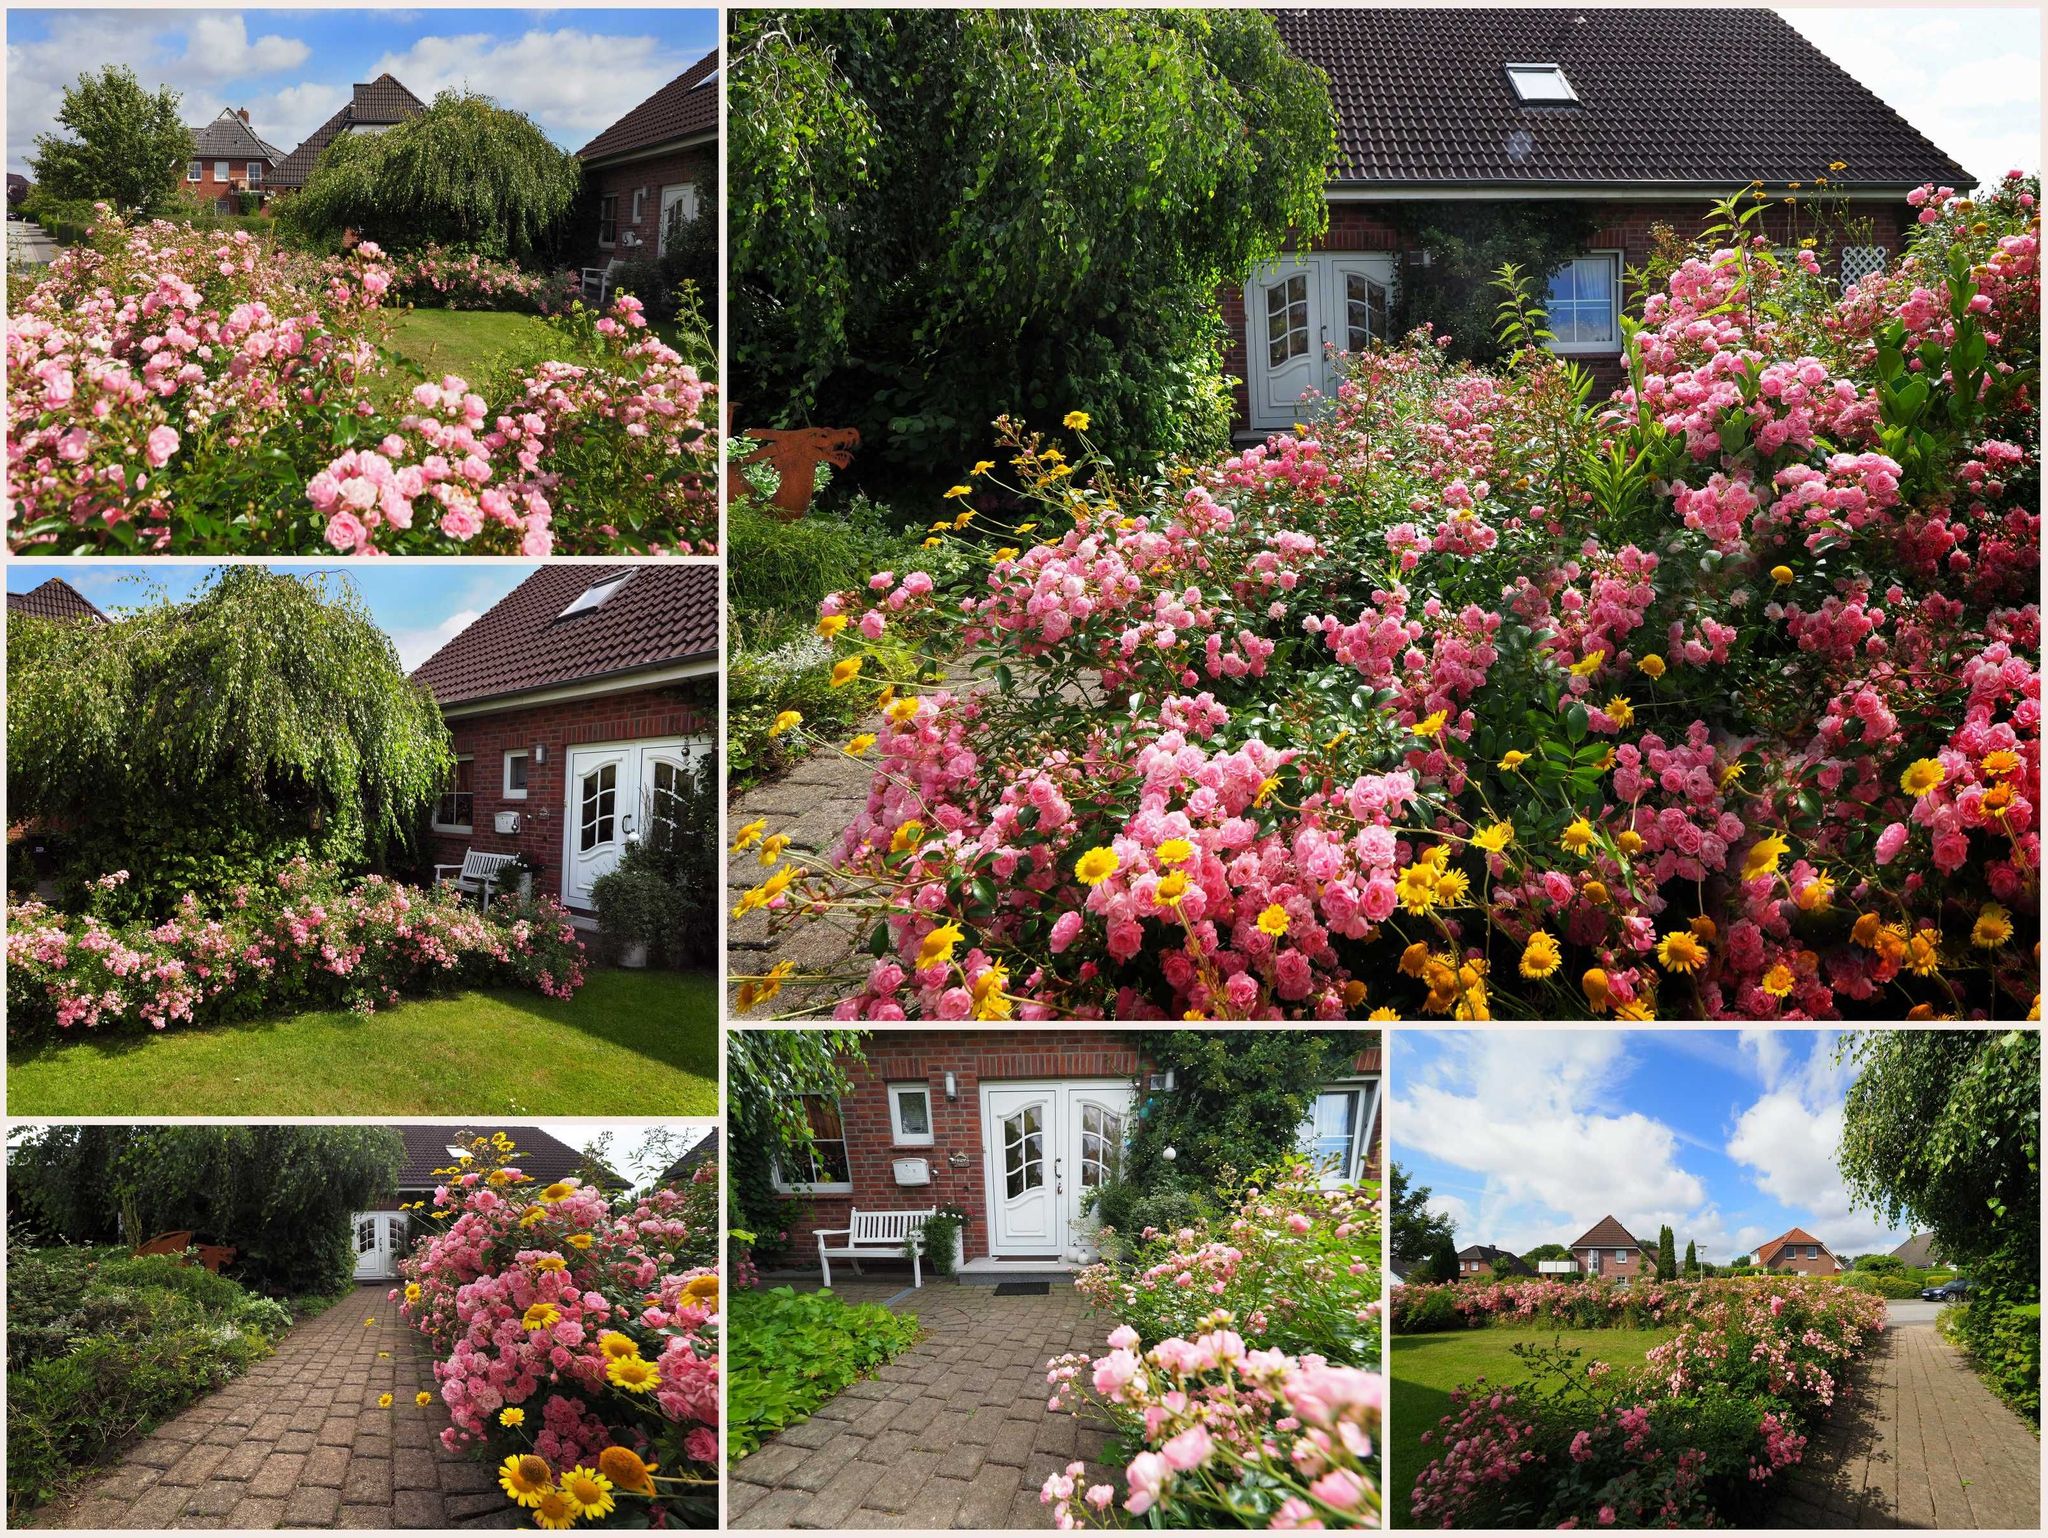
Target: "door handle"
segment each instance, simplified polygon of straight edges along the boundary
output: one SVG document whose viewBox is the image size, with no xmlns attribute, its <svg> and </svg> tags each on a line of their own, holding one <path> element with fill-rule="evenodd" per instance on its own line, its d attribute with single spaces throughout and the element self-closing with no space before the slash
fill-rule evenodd
<svg viewBox="0 0 2048 1538">
<path fill-rule="evenodd" d="M 621 826 L 624 836 L 631 837 L 634 832 L 634 819 L 630 814 L 621 819 Z"/>
</svg>

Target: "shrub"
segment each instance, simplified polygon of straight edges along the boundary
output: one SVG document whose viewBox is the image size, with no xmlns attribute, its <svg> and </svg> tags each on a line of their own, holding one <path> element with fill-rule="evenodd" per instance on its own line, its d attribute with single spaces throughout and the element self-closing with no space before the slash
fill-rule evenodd
<svg viewBox="0 0 2048 1538">
<path fill-rule="evenodd" d="M 537 272 L 472 251 L 464 251 L 433 244 L 395 257 L 388 262 L 392 278 L 391 299 L 453 310 L 485 310 L 530 313 L 547 316 L 567 314 L 581 293 L 577 274 L 567 271 Z"/>
<path fill-rule="evenodd" d="M 1421 1440 L 1443 1452 L 1418 1475 L 1410 1508 L 1417 1524 L 1457 1527 L 1702 1526 L 1738 1523 L 1771 1478 L 1802 1457 L 1806 1427 L 1835 1404 L 1869 1340 L 1884 1328 L 1883 1302 L 1830 1281 L 1772 1286 L 1694 1284 L 1676 1337 L 1653 1349 L 1639 1371 L 1615 1371 L 1599 1361 L 1582 1367 L 1580 1349 L 1523 1344 L 1514 1349 L 1528 1369 L 1525 1380 L 1507 1388 L 1478 1384 L 1452 1391 L 1452 1410 Z"/>
<path fill-rule="evenodd" d="M 487 911 L 478 911 L 451 888 L 415 889 L 375 875 L 345 884 L 334 868 L 295 859 L 271 881 L 238 890 L 224 918 L 207 918 L 197 898 L 189 895 L 163 923 L 107 924 L 93 916 L 71 917 L 32 901 L 8 907 L 8 1029 L 11 1040 L 45 1039 L 74 1027 L 122 1030 L 250 1017 L 280 1011 L 342 1007 L 371 1011 L 419 993 L 465 986 L 512 986 L 566 999 L 582 985 L 584 949 L 566 910 L 550 898 L 500 894 Z M 118 884 L 125 871 L 101 879 Z"/>
<path fill-rule="evenodd" d="M 1944 1309 L 1939 1319 L 1944 1335 L 1968 1351 L 1978 1372 L 2001 1398 L 2038 1426 L 2040 1418 L 2041 1309 L 2039 1303 L 2017 1303 L 1986 1297 Z"/>
<path fill-rule="evenodd" d="M 898 1355 L 918 1338 L 920 1328 L 914 1316 L 899 1316 L 876 1304 L 849 1305 L 828 1291 L 800 1294 L 788 1287 L 737 1293 L 727 1324 L 730 1367 L 728 1401 L 730 1455 L 736 1460 L 749 1454 L 770 1434 L 800 1423 L 845 1388 Z"/>
<path fill-rule="evenodd" d="M 715 540 L 715 431 L 707 415 L 713 390 L 675 349 L 648 333 L 638 300 L 621 294 L 602 317 L 576 306 L 555 320 L 566 353 L 589 362 L 540 362 L 494 407 L 456 375 L 416 385 L 401 403 L 376 344 L 393 273 L 373 241 L 326 260 L 267 246 L 241 231 L 220 238 L 162 221 L 130 229 L 103 210 L 91 244 L 64 252 L 9 320 L 9 545 L 17 550 L 364 554 L 690 552 Z"/>
<path fill-rule="evenodd" d="M 143 1285 L 186 1294 L 203 1307 L 281 1330 L 286 1316 L 270 1299 L 248 1300 L 241 1286 L 260 1288 L 274 1298 L 332 1294 L 352 1282 L 355 1214 L 379 1201 L 396 1184 L 404 1150 L 395 1131 L 375 1126 L 94 1124 L 49 1127 L 15 1148 L 9 1180 L 23 1208 L 43 1230 L 72 1242 L 136 1239 L 180 1229 L 235 1248 L 232 1281 L 158 1257 L 105 1259 L 94 1274 L 109 1288 Z"/>
<path fill-rule="evenodd" d="M 862 986 L 841 985 L 844 1018 L 936 1017 L 968 995 L 988 1015 L 1249 1018 L 1515 1014 L 1734 1017 L 2025 1013 L 2036 996 L 2038 796 L 2037 254 L 2032 183 L 2013 180 L 1974 206 L 1927 188 L 1914 196 L 1927 218 L 1898 267 L 1837 295 L 1817 278 L 1811 251 L 1781 266 L 1743 212 L 1723 208 L 1716 249 L 1679 267 L 1631 337 L 1631 385 L 1603 404 L 1568 365 L 1528 348 L 1506 376 L 1451 366 L 1431 338 L 1363 357 L 1318 428 L 1149 483 L 1103 474 L 1077 411 L 1074 443 L 1005 428 L 1006 473 L 1048 531 L 980 573 L 890 569 L 820 605 L 849 661 L 876 635 L 913 639 L 932 665 L 968 666 L 987 686 L 896 691 L 868 803 L 834 851 L 753 904 L 810 921 L 837 908 L 879 951 Z"/>
<path fill-rule="evenodd" d="M 7 1477 L 9 1523 L 19 1520 L 111 1449 L 235 1377 L 271 1351 L 291 1319 L 278 1305 L 173 1257 L 112 1258 L 105 1251 L 20 1249 L 10 1237 L 8 1261 Z"/>
<path fill-rule="evenodd" d="M 644 835 L 631 843 L 615 868 L 592 884 L 592 897 L 602 929 L 626 942 L 646 944 L 657 963 L 675 966 L 702 966 L 713 960 L 718 926 L 715 906 L 721 899 L 719 776 L 715 759 L 705 759 L 658 818 L 645 806 L 640 817 Z"/>
<path fill-rule="evenodd" d="M 390 1295 L 436 1356 L 434 1376 L 452 1423 L 441 1435 L 449 1449 L 476 1448 L 495 1463 L 508 1497 L 533 1508 L 538 1525 L 564 1527 L 580 1516 L 601 1517 L 618 1508 L 623 1526 L 713 1526 L 717 1508 L 720 1286 L 716 1265 L 716 1166 L 701 1165 L 689 1186 L 609 1203 L 601 1191 L 571 1179 L 538 1190 L 518 1167 L 516 1146 L 503 1132 L 474 1138 L 433 1195 L 436 1216 L 448 1222 L 400 1265 L 405 1282 Z"/>
<path fill-rule="evenodd" d="M 1843 1278 L 1845 1284 L 1887 1299 L 1915 1299 L 1927 1283 L 1916 1273 L 1880 1273 L 1855 1270 Z"/>
</svg>

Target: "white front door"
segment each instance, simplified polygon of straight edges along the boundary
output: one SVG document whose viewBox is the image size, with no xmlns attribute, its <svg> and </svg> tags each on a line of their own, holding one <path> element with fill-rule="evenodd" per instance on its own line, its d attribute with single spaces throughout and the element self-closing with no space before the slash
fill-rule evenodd
<svg viewBox="0 0 2048 1538">
<path fill-rule="evenodd" d="M 572 748 L 568 756 L 563 898 L 571 907 L 592 908 L 591 884 L 615 868 L 629 843 L 646 835 L 651 826 L 675 822 L 697 760 L 706 750 L 706 744 L 682 739 Z"/>
<path fill-rule="evenodd" d="M 1369 340 L 1389 340 L 1391 298 L 1396 260 L 1391 253 L 1325 252 L 1291 254 L 1258 271 L 1246 286 L 1245 301 L 1251 427 L 1263 431 L 1282 430 L 1305 418 L 1304 394 L 1333 395 L 1340 376 L 1334 354 L 1361 351 Z"/>
<path fill-rule="evenodd" d="M 981 1090 L 991 1257 L 1057 1259 L 1078 1248 L 1073 1228 L 1080 1219 L 1086 1194 L 1115 1176 L 1120 1164 L 1132 1088 L 1127 1081 L 1106 1080 L 984 1085 Z"/>
<path fill-rule="evenodd" d="M 672 240 L 680 236 L 684 225 L 696 217 L 697 203 L 697 189 L 693 183 L 663 185 L 661 192 L 660 215 L 657 230 L 658 255 L 666 255 Z"/>
<path fill-rule="evenodd" d="M 355 1279 L 359 1281 L 387 1281 L 398 1276 L 397 1264 L 403 1253 L 407 1216 L 398 1212 L 357 1213 L 355 1223 Z"/>
</svg>

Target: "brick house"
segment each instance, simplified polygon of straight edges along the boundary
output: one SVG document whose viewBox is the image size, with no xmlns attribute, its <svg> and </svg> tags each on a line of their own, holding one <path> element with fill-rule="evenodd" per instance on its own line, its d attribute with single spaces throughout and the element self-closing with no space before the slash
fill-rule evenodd
<svg viewBox="0 0 2048 1538">
<path fill-rule="evenodd" d="M 1626 1280 L 1655 1274 L 1655 1253 L 1638 1242 L 1612 1215 L 1604 1217 L 1569 1247 L 1580 1274 L 1586 1277 Z"/>
<path fill-rule="evenodd" d="M 597 564 L 558 562 L 544 565 L 413 672 L 434 696 L 453 736 L 455 776 L 430 813 L 434 862 L 459 865 L 467 850 L 523 854 L 538 868 L 533 890 L 558 897 L 586 928 L 595 924 L 590 887 L 685 792 L 690 775 L 715 771 L 719 614 L 718 569 L 702 563 Z"/>
<path fill-rule="evenodd" d="M 279 164 L 285 159 L 284 152 L 259 137 L 252 128 L 248 109 L 224 109 L 213 121 L 193 129 L 193 156 L 187 163 L 184 184 L 185 192 L 221 213 L 240 213 L 239 193 L 250 192 L 266 195 Z"/>
<path fill-rule="evenodd" d="M 428 1201 L 448 1177 L 435 1173 L 453 1168 L 475 1137 L 503 1131 L 522 1155 L 515 1163 L 539 1187 L 581 1173 L 586 1165 L 582 1153 L 538 1126 L 515 1126 L 400 1123 L 394 1126 L 404 1141 L 404 1156 L 395 1190 L 386 1193 L 376 1208 L 357 1213 L 354 1220 L 355 1280 L 362 1283 L 396 1280 L 398 1263 L 408 1255 L 420 1226 L 406 1205 Z M 631 1184 L 606 1167 L 596 1172 L 597 1183 L 609 1191 L 624 1191 Z"/>
<path fill-rule="evenodd" d="M 699 179 L 717 174 L 720 97 L 718 53 L 713 50 L 578 150 L 590 199 L 591 224 L 580 246 L 579 266 L 600 271 L 615 261 L 650 260 L 666 253 L 670 240 L 699 213 Z"/>
<path fill-rule="evenodd" d="M 288 192 L 303 188 L 322 152 L 336 139 L 346 134 L 378 134 L 425 110 L 425 103 L 386 71 L 371 82 L 354 84 L 351 99 L 278 164 L 269 181 L 273 191 Z"/>
<path fill-rule="evenodd" d="M 1967 188 L 1975 179 L 1774 12 L 1763 9 L 1329 7 L 1274 12 L 1286 48 L 1328 74 L 1336 116 L 1336 162 L 1328 176 L 1329 230 L 1309 248 L 1294 250 L 1222 296 L 1228 333 L 1225 371 L 1238 379 L 1236 424 L 1244 438 L 1286 428 L 1299 418 L 1304 392 L 1330 393 L 1337 374 L 1326 349 L 1357 351 L 1369 340 L 1389 340 L 1403 269 L 1430 259 L 1402 234 L 1415 205 L 1453 201 L 1570 201 L 1595 208 L 1601 224 L 1583 254 L 1550 278 L 1547 307 L 1558 350 L 1583 362 L 1604 388 L 1619 383 L 1625 272 L 1648 256 L 1658 223 L 1690 239 L 1711 204 L 1760 180 L 1774 195 L 1766 226 L 1789 243 L 1788 184 L 1800 183 L 1802 229 L 1812 230 L 1816 176 L 1830 179 L 1819 200 L 1849 208 L 1844 241 L 1830 241 L 1833 275 L 1853 279 L 1878 268 L 1900 248 L 1908 191 L 1928 180 Z"/>
<path fill-rule="evenodd" d="M 1473 1245 L 1457 1252 L 1458 1270 L 1461 1279 L 1468 1279 L 1482 1272 L 1490 1272 L 1494 1277 L 1527 1276 L 1532 1274 L 1530 1267 L 1512 1252 L 1486 1245 Z"/>
<path fill-rule="evenodd" d="M 1141 1060 L 1131 1037 L 1113 1030 L 1035 1028 L 879 1031 L 868 1037 L 865 1064 L 846 1064 L 854 1088 L 841 1098 L 805 1097 L 818 1152 L 811 1170 L 776 1172 L 776 1188 L 787 1197 L 787 1229 L 792 1262 L 807 1266 L 815 1255 L 815 1230 L 847 1227 L 851 1209 L 952 1208 L 966 1214 L 960 1253 L 970 1273 L 999 1274 L 1006 1264 L 1066 1269 L 1083 1249 L 1081 1201 L 1117 1170 L 1126 1124 L 1150 1096 L 1173 1093 Z M 1333 1180 L 1379 1177 L 1381 1049 L 1360 1052 L 1353 1074 L 1325 1088 L 1300 1134 L 1303 1152 L 1329 1159 Z"/>
<path fill-rule="evenodd" d="M 1801 1228 L 1797 1227 L 1759 1246 L 1755 1254 L 1755 1264 L 1767 1271 L 1789 1270 L 1805 1276 L 1834 1276 L 1849 1269 L 1826 1245 Z"/>
<path fill-rule="evenodd" d="M 98 623 L 110 623 L 109 617 L 63 579 L 52 577 L 26 592 L 7 592 L 6 606 L 9 613 L 63 622 L 80 620 Z"/>
</svg>

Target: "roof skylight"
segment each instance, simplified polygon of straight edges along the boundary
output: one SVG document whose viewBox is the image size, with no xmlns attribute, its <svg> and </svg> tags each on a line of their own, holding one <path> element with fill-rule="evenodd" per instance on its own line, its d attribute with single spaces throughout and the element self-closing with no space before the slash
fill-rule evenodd
<svg viewBox="0 0 2048 1538">
<path fill-rule="evenodd" d="M 1543 105 L 1576 105 L 1580 100 L 1560 65 L 1553 63 L 1507 63 L 1504 69 L 1522 104 Z"/>
<path fill-rule="evenodd" d="M 560 612 L 557 619 L 565 619 L 580 613 L 598 608 L 616 593 L 634 573 L 630 570 L 608 575 L 593 582 L 574 600 Z"/>
</svg>

